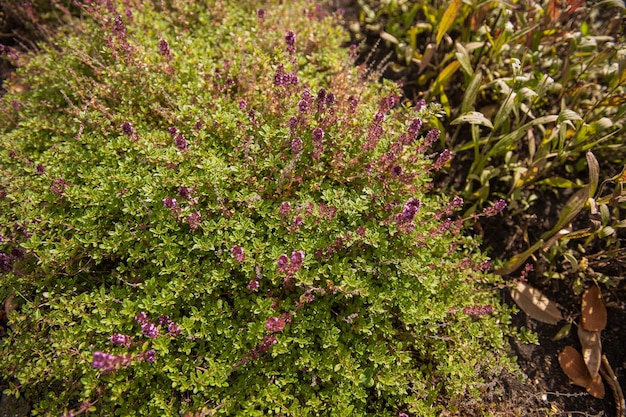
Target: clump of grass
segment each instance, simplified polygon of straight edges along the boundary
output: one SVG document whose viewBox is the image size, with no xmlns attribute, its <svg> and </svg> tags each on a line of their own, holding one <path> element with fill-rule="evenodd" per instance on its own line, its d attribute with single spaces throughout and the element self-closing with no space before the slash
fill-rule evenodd
<svg viewBox="0 0 626 417">
<path fill-rule="evenodd" d="M 619 173 L 626 160 L 623 144 L 626 118 L 626 104 L 623 99 L 626 94 L 626 39 L 621 28 L 625 10 L 621 2 L 584 3 L 572 1 L 562 5 L 552 1 L 517 4 L 514 8 L 497 2 L 474 4 L 454 0 L 422 4 L 405 1 L 389 2 L 362 2 L 363 11 L 361 23 L 371 30 L 380 31 L 382 39 L 394 48 L 401 62 L 413 69 L 412 77 L 404 82 L 407 86 L 424 90 L 424 98 L 440 100 L 451 121 L 451 128 L 442 127 L 442 143 L 455 153 L 455 167 L 465 166 L 460 193 L 467 203 L 466 213 L 478 212 L 487 202 L 503 197 L 508 203 L 508 215 L 516 216 L 532 215 L 537 200 L 543 196 L 556 194 L 563 204 L 557 223 L 569 219 L 549 236 L 538 234 L 547 242 L 575 219 L 569 210 L 576 205 L 581 233 L 563 233 L 545 249 L 545 259 L 550 266 L 549 277 L 559 276 L 554 270 L 563 253 L 574 248 L 566 242 L 583 242 L 583 250 L 620 251 L 617 234 L 623 227 L 623 203 L 617 198 L 587 193 L 581 204 L 566 201 L 573 192 L 591 186 L 586 154 L 591 150 L 600 162 L 599 181 L 606 179 L 621 190 L 623 182 Z M 605 205 L 602 226 L 594 225 L 594 219 L 582 218 L 585 212 L 598 217 L 598 207 L 592 200 L 602 200 Z"/>
<path fill-rule="evenodd" d="M 76 35 L 57 40 L 19 69 L 14 81 L 22 87 L 2 97 L 0 111 L 7 124 L 2 127 L 0 245 L 3 298 L 14 293 L 17 307 L 10 315 L 11 331 L 2 344 L 1 374 L 11 382 L 7 394 L 25 396 L 33 405 L 33 414 L 158 415 L 436 415 L 477 397 L 486 385 L 481 377 L 509 367 L 504 338 L 510 318 L 494 291 L 499 284 L 473 240 L 461 234 L 463 224 L 449 219 L 462 202 L 426 194 L 432 173 L 443 166 L 449 153 L 443 152 L 434 162 L 423 155 L 439 132 L 422 124 L 440 112 L 438 105 L 413 106 L 400 102 L 396 86 L 364 79 L 340 45 L 343 35 L 321 8 L 302 3 L 262 8 L 214 2 L 85 3 Z"/>
</svg>

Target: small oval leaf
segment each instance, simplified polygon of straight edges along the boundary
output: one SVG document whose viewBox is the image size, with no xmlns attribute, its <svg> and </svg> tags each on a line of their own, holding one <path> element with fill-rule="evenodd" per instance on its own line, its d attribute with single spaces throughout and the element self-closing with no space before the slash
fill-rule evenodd
<svg viewBox="0 0 626 417">
<path fill-rule="evenodd" d="M 592 379 L 589 373 L 582 357 L 574 347 L 566 346 L 561 352 L 558 357 L 559 364 L 564 372 L 574 384 L 587 388 L 591 385 Z"/>
<path fill-rule="evenodd" d="M 607 320 L 607 313 L 599 289 L 595 284 L 588 289 L 585 292 L 582 297 L 582 305 L 581 309 L 582 313 L 582 327 L 589 332 L 596 332 L 604 330 Z"/>
<path fill-rule="evenodd" d="M 536 320 L 550 324 L 555 324 L 562 320 L 562 316 L 556 304 L 538 290 L 522 282 L 518 282 L 516 288 L 511 289 L 511 296 L 516 303 L 527 315 Z"/>
<path fill-rule="evenodd" d="M 560 329 L 555 335 L 552 339 L 554 341 L 562 340 L 568 336 L 571 329 L 572 323 L 568 323 Z"/>
</svg>

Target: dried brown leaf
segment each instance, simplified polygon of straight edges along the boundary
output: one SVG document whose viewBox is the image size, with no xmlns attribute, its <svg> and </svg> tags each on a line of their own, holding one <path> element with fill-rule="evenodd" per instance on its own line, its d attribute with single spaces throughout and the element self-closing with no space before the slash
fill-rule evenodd
<svg viewBox="0 0 626 417">
<path fill-rule="evenodd" d="M 586 388 L 589 393 L 590 394 L 595 397 L 601 399 L 603 399 L 605 395 L 605 391 L 604 386 L 601 375 L 597 375 L 596 377 L 591 380 L 590 385 Z"/>
<path fill-rule="evenodd" d="M 571 379 L 574 384 L 587 388 L 591 385 L 592 380 L 585 363 L 582 357 L 576 349 L 570 346 L 566 346 L 561 352 L 558 357 L 559 363 L 565 374 Z"/>
<path fill-rule="evenodd" d="M 586 290 L 582 297 L 582 326 L 586 330 L 592 332 L 602 331 L 605 328 L 607 320 L 607 314 L 599 288 L 595 284 Z"/>
<path fill-rule="evenodd" d="M 550 324 L 555 324 L 563 318 L 557 306 L 557 304 L 549 299 L 542 293 L 538 290 L 522 282 L 518 282 L 516 288 L 511 289 L 511 296 L 516 303 L 527 315 L 536 320 Z"/>
<path fill-rule="evenodd" d="M 582 357 L 592 378 L 595 378 L 598 374 L 601 365 L 602 357 L 601 337 L 600 332 L 590 332 L 586 330 L 581 326 L 578 326 L 578 335 L 582 348 Z"/>
</svg>

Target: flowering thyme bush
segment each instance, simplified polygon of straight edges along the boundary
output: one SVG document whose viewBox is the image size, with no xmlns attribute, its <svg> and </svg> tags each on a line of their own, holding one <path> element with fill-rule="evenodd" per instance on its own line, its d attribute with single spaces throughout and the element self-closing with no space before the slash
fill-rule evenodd
<svg viewBox="0 0 626 417">
<path fill-rule="evenodd" d="M 431 162 L 423 155 L 439 133 L 421 126 L 438 109 L 421 103 L 414 107 L 400 102 L 396 87 L 367 81 L 339 45 L 343 35 L 320 8 L 302 4 L 259 8 L 211 2 L 139 2 L 131 8 L 112 2 L 84 2 L 84 16 L 75 35 L 58 41 L 19 70 L 15 81 L 26 87 L 3 97 L 0 197 L 2 297 L 15 293 L 18 306 L 10 315 L 12 330 L 2 344 L 1 373 L 11 381 L 8 393 L 22 395 L 33 404 L 33 414 L 123 416 L 216 415 L 433 416 L 477 395 L 484 383 L 480 376 L 493 375 L 506 362 L 504 334 L 510 316 L 495 300 L 494 280 L 473 241 L 459 233 L 463 223 L 449 219 L 461 201 L 428 195 L 429 172 L 448 162 L 449 152 Z"/>
</svg>

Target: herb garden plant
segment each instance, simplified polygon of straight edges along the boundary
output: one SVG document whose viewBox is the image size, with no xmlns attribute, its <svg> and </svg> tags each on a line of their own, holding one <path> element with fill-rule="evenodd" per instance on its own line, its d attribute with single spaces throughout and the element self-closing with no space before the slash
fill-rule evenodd
<svg viewBox="0 0 626 417">
<path fill-rule="evenodd" d="M 509 367 L 505 339 L 510 314 L 498 302 L 498 284 L 472 238 L 462 235 L 463 220 L 452 220 L 461 199 L 427 194 L 430 173 L 448 163 L 451 156 L 446 150 L 432 160 L 425 156 L 439 132 L 424 125 L 439 111 L 436 105 L 402 103 L 395 85 L 375 83 L 354 67 L 351 51 L 339 47 L 344 35 L 320 7 L 305 3 L 286 6 L 248 2 L 137 2 L 85 1 L 70 33 L 57 39 L 19 69 L 1 102 L 0 193 L 0 296 L 13 299 L 8 336 L 1 341 L 0 372 L 10 385 L 7 394 L 26 397 L 34 415 L 167 416 L 181 415 L 298 416 L 429 416 L 466 407 L 479 411 L 479 392 L 494 388 L 484 380 Z M 483 214 L 497 215 L 501 202 Z"/>
</svg>

